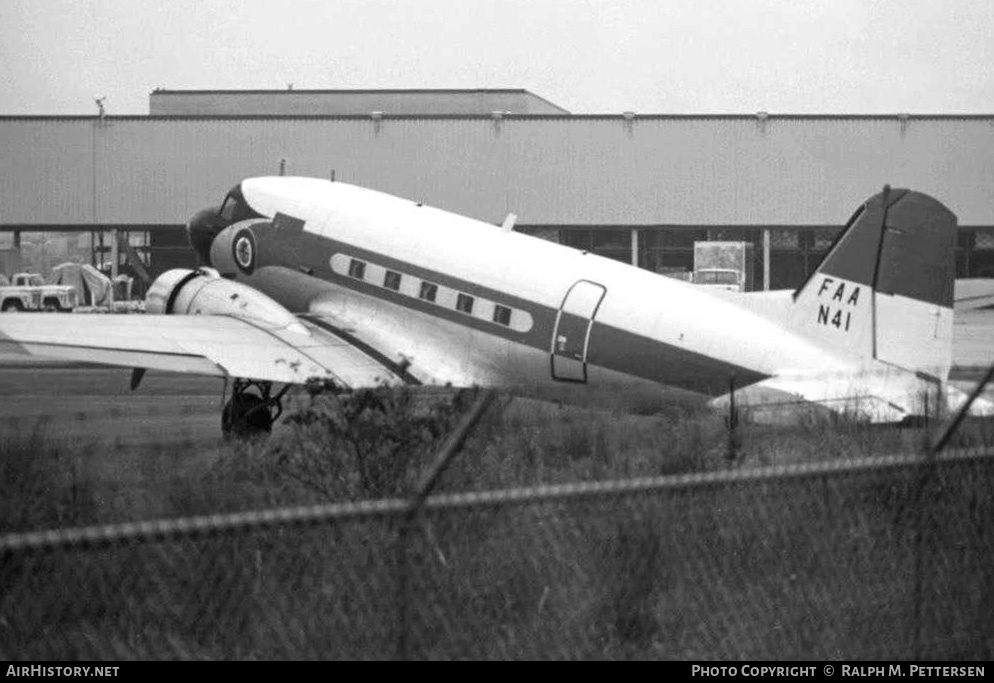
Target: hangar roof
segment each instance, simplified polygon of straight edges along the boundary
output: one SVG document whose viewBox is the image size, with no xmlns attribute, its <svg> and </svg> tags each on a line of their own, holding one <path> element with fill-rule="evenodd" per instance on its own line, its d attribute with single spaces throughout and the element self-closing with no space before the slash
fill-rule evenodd
<svg viewBox="0 0 994 683">
<path fill-rule="evenodd" d="M 172 90 L 157 89 L 149 95 L 149 112 L 150 116 L 247 115 L 284 116 L 304 115 L 315 116 L 370 115 L 373 111 L 391 115 L 488 115 L 496 111 L 517 114 L 554 114 L 569 115 L 568 111 L 524 89 L 391 89 L 357 90 Z"/>
</svg>

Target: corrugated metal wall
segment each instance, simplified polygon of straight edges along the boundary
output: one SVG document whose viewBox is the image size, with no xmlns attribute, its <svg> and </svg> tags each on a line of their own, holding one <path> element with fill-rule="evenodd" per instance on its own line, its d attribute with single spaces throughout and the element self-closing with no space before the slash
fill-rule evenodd
<svg viewBox="0 0 994 683">
<path fill-rule="evenodd" d="M 95 216 L 94 198 L 97 193 L 93 184 L 94 146 L 93 125 L 87 122 L 69 122 L 58 120 L 0 121 L 0 223 L 93 223 Z"/>
<path fill-rule="evenodd" d="M 334 168 L 338 179 L 365 185 L 496 223 L 514 211 L 520 225 L 652 225 L 663 224 L 838 225 L 845 221 L 857 204 L 887 183 L 929 192 L 953 209 L 963 225 L 994 225 L 994 118 L 867 119 L 821 118 L 677 118 L 563 117 L 492 120 L 488 118 L 312 119 L 0 119 L 0 224 L 133 224 L 182 222 L 200 207 L 218 203 L 226 191 L 243 177 L 277 173 L 281 157 L 287 160 L 287 173 L 327 177 Z"/>
</svg>

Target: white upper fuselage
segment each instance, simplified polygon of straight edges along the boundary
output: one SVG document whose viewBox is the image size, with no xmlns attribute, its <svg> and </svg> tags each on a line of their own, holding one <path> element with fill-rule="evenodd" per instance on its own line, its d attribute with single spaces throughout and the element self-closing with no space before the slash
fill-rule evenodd
<svg viewBox="0 0 994 683">
<path fill-rule="evenodd" d="M 581 280 L 602 287 L 604 292 L 584 341 L 583 361 L 591 366 L 591 382 L 601 369 L 614 379 L 650 380 L 716 395 L 727 392 L 732 376 L 738 387 L 770 377 L 850 377 L 867 370 L 893 372 L 892 368 L 874 367 L 875 361 L 843 353 L 798 334 L 784 325 L 787 300 L 778 295 L 767 306 L 755 305 L 763 295 L 717 293 L 615 261 L 364 188 L 309 178 L 271 177 L 244 180 L 240 187 L 252 209 L 270 218 L 280 214 L 304 221 L 297 236 L 266 226 L 258 229 L 260 269 L 247 280 L 297 312 L 315 311 L 316 301 L 286 300 L 279 273 L 299 279 L 301 271 L 333 285 L 334 293 L 317 297 L 339 315 L 381 315 L 399 330 L 410 320 L 410 349 L 419 346 L 413 337 L 426 327 L 463 328 L 472 332 L 457 347 L 433 350 L 438 354 L 497 357 L 484 376 L 457 372 L 427 373 L 432 381 L 500 381 L 501 368 L 507 368 L 507 383 L 522 382 L 518 357 L 544 358 L 545 367 L 535 361 L 529 366 L 535 381 L 552 381 L 547 359 L 555 353 L 554 337 L 567 293 Z M 454 310 L 454 301 L 437 301 L 433 307 L 417 297 L 420 281 L 439 281 L 444 291 L 466 292 L 481 303 L 470 315 Z M 513 308 L 512 326 L 494 323 L 494 304 Z M 401 273 L 403 283 L 397 292 L 382 286 L 386 269 Z M 367 264 L 363 281 L 349 276 L 349 264 L 353 258 Z"/>
</svg>

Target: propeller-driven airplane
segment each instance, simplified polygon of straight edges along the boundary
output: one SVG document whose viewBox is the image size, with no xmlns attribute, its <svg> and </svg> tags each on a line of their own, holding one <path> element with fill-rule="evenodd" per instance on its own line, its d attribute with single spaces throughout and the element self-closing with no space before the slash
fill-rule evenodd
<svg viewBox="0 0 994 683">
<path fill-rule="evenodd" d="M 513 231 L 511 225 L 496 226 L 353 185 L 310 178 L 266 177 L 245 180 L 232 189 L 218 208 L 201 211 L 188 223 L 189 239 L 204 268 L 164 272 L 147 292 L 146 315 L 0 314 L 0 354 L 37 356 L 135 368 L 133 386 L 145 368 L 233 378 L 233 391 L 221 417 L 224 431 L 269 430 L 287 387 L 316 380 L 347 388 L 392 384 L 442 384 L 516 387 L 543 384 L 676 386 L 716 397 L 727 393 L 731 384 L 790 401 L 812 402 L 874 422 L 901 422 L 924 414 L 923 396 L 947 395 L 951 355 L 956 217 L 938 201 L 918 192 L 886 188 L 860 206 L 818 268 L 795 292 L 721 293 Z"/>
</svg>

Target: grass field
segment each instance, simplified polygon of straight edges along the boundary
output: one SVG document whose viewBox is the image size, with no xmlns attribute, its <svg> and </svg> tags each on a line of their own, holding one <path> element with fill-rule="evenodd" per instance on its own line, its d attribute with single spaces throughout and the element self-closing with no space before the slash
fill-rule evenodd
<svg viewBox="0 0 994 683">
<path fill-rule="evenodd" d="M 344 436 L 329 409 L 336 402 L 328 397 L 310 408 L 306 396 L 297 396 L 287 410 L 299 418 L 284 422 L 264 445 L 229 444 L 220 439 L 218 426 L 219 382 L 151 374 L 140 397 L 128 393 L 126 371 L 99 370 L 5 372 L 0 394 L 6 410 L 0 418 L 0 438 L 6 482 L 14 483 L 11 505 L 20 509 L 20 499 L 38 497 L 40 511 L 53 511 L 49 517 L 11 513 L 0 521 L 0 528 L 10 531 L 61 526 L 68 519 L 52 501 L 63 490 L 86 490 L 94 502 L 85 515 L 74 513 L 68 517 L 89 524 L 249 509 L 264 506 L 336 502 L 402 495 L 429 463 L 440 437 L 417 432 L 429 427 L 439 434 L 448 427 L 451 414 L 418 417 L 418 394 L 394 396 L 381 407 L 418 420 L 399 436 L 415 440 L 386 445 L 360 430 L 376 435 L 391 418 L 376 413 L 377 423 L 360 424 Z M 922 448 L 938 429 L 902 429 L 872 427 L 844 421 L 816 419 L 788 428 L 744 424 L 730 434 L 723 415 L 679 396 L 626 396 L 607 391 L 599 398 L 594 391 L 569 402 L 506 395 L 497 401 L 439 485 L 442 491 L 480 490 L 529 485 L 664 475 L 832 460 L 914 451 Z M 977 421 L 965 427 L 954 446 L 994 443 L 990 422 Z M 60 382 L 66 391 L 53 397 L 38 394 L 38 377 Z M 47 478 L 36 492 L 27 483 L 23 468 Z M 461 404 L 444 409 L 459 412 Z M 370 462 L 363 475 L 364 458 Z"/>
<path fill-rule="evenodd" d="M 409 605 L 408 655 L 432 658 L 985 658 L 994 654 L 991 467 L 983 461 L 943 466 L 924 481 L 916 468 L 676 489 L 652 493 L 437 511 L 425 515 L 404 546 L 398 546 L 398 518 L 389 516 L 298 526 L 268 527 L 211 537 L 195 534 L 170 539 L 5 555 L 0 572 L 0 658 L 383 658 L 393 656 L 399 640 L 399 604 Z M 0 501 L 0 531 L 6 532 L 405 495 L 426 467 L 473 393 L 444 394 L 429 400 L 402 392 L 374 392 L 346 399 L 300 400 L 287 425 L 260 443 L 106 443 L 96 434 L 65 439 L 42 423 L 5 430 L 0 440 L 0 470 L 7 494 Z M 736 432 L 733 458 L 723 416 L 682 402 L 639 403 L 639 414 L 504 396 L 492 407 L 441 481 L 439 491 L 489 490 L 514 486 L 754 468 L 761 465 L 850 459 L 920 448 L 928 431 L 883 429 L 842 422 L 813 422 L 785 430 L 745 425 Z M 975 421 L 959 436 L 959 444 L 994 444 L 992 425 Z M 399 599 L 400 566 L 407 566 L 406 600 Z"/>
</svg>

